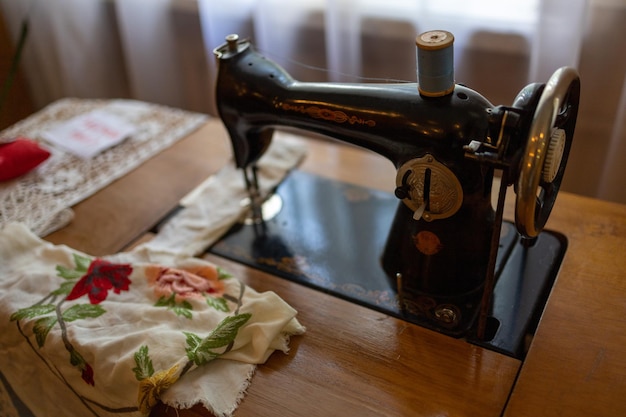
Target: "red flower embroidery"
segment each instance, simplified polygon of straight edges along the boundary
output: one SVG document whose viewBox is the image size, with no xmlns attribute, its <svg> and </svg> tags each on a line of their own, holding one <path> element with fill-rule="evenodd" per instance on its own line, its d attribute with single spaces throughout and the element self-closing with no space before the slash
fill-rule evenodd
<svg viewBox="0 0 626 417">
<path fill-rule="evenodd" d="M 94 386 L 95 386 L 94 375 L 93 369 L 92 368 L 89 364 L 85 363 L 85 366 L 83 370 L 81 375 L 83 380 L 88 384 Z"/>
<path fill-rule="evenodd" d="M 128 264 L 116 264 L 100 259 L 95 259 L 91 263 L 87 272 L 76 284 L 66 299 L 74 300 L 88 293 L 90 304 L 98 304 L 106 299 L 108 294 L 108 290 L 112 289 L 117 295 L 123 290 L 128 290 L 131 282 L 129 277 L 132 272 L 132 267 Z"/>
</svg>

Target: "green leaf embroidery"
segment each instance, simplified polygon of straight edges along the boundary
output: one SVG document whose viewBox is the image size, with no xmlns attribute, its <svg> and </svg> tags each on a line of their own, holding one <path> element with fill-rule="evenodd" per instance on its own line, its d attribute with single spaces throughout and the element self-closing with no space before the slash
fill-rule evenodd
<svg viewBox="0 0 626 417">
<path fill-rule="evenodd" d="M 74 269 L 70 269 L 66 267 L 60 265 L 56 265 L 57 275 L 65 279 L 75 280 L 83 276 L 84 275 L 84 271 L 79 271 Z"/>
<path fill-rule="evenodd" d="M 79 255 L 74 253 L 73 255 L 74 261 L 76 265 L 76 270 L 87 272 L 90 265 L 92 261 L 92 259 L 88 257 Z"/>
<path fill-rule="evenodd" d="M 158 301 L 155 304 L 156 307 L 169 307 L 172 303 L 176 303 L 174 301 L 175 295 L 173 294 L 168 298 L 167 298 L 164 296 L 160 297 Z"/>
<path fill-rule="evenodd" d="M 56 325 L 57 321 L 56 316 L 49 316 L 40 318 L 36 321 L 32 331 L 35 335 L 37 344 L 40 349 L 44 346 L 47 336 L 52 328 Z"/>
<path fill-rule="evenodd" d="M 190 360 L 195 362 L 195 352 L 198 348 L 202 342 L 202 338 L 195 334 L 188 332 L 183 332 L 186 337 L 187 347 L 186 349 L 187 355 Z"/>
<path fill-rule="evenodd" d="M 75 281 L 68 281 L 70 280 L 63 282 L 57 290 L 52 291 L 51 295 L 69 295 L 75 284 L 76 284 Z"/>
<path fill-rule="evenodd" d="M 220 280 L 232 278 L 232 275 L 220 267 L 217 267 L 218 276 L 218 280 Z"/>
<path fill-rule="evenodd" d="M 220 298 L 206 297 L 207 304 L 212 307 L 219 311 L 225 312 L 229 312 L 230 310 L 228 306 L 227 302 L 225 298 Z"/>
<path fill-rule="evenodd" d="M 16 312 L 11 315 L 10 320 L 12 321 L 21 320 L 27 318 L 33 318 L 45 315 L 50 313 L 55 310 L 55 305 L 51 304 L 45 304 L 41 305 L 36 305 L 29 307 L 20 309 Z"/>
<path fill-rule="evenodd" d="M 181 316 L 182 316 L 188 319 L 192 319 L 192 317 L 191 308 L 180 306 L 176 306 L 171 308 L 171 309 L 176 315 Z"/>
<path fill-rule="evenodd" d="M 90 318 L 96 318 L 105 313 L 107 311 L 99 305 L 95 304 L 78 304 L 74 305 L 63 312 L 62 316 L 65 322 L 69 322 L 74 321 L 79 319 Z"/>
<path fill-rule="evenodd" d="M 186 350 L 188 358 L 198 366 L 200 366 L 214 359 L 225 352 L 215 352 L 211 349 L 215 349 L 227 346 L 235 339 L 239 330 L 250 318 L 252 314 L 246 313 L 233 316 L 226 317 L 208 336 L 203 339 L 193 333 L 183 332 L 186 336 L 187 346 Z"/>
<path fill-rule="evenodd" d="M 73 349 L 69 351 L 70 355 L 70 364 L 73 366 L 77 367 L 82 368 L 85 366 L 86 362 L 82 355 L 77 351 Z"/>
<path fill-rule="evenodd" d="M 216 358 L 221 354 L 207 350 L 202 350 L 202 339 L 197 335 L 186 332 L 182 332 L 186 335 L 186 339 L 188 347 L 186 348 L 187 356 L 189 360 L 198 366 L 205 364 Z"/>
<path fill-rule="evenodd" d="M 156 307 L 165 307 L 173 311 L 176 315 L 180 316 L 184 316 L 185 318 L 192 319 L 192 314 L 193 306 L 187 301 L 182 301 L 181 303 L 177 303 L 175 299 L 176 294 L 172 294 L 169 298 L 162 296 L 155 304 Z"/>
<path fill-rule="evenodd" d="M 57 274 L 61 277 L 65 279 L 71 280 L 75 280 L 82 277 L 88 270 L 91 260 L 90 258 L 76 254 L 73 254 L 74 264 L 75 262 L 76 268 L 72 269 L 59 265 L 56 266 Z"/>
<path fill-rule="evenodd" d="M 154 374 L 154 370 L 152 362 L 149 356 L 148 346 L 144 345 L 134 354 L 134 356 L 136 367 L 132 369 L 135 374 L 136 380 L 141 381 L 149 377 Z"/>
<path fill-rule="evenodd" d="M 251 315 L 250 313 L 245 313 L 227 317 L 206 337 L 202 340 L 202 349 L 211 349 L 226 346 L 236 338 L 239 329 L 250 319 Z"/>
</svg>

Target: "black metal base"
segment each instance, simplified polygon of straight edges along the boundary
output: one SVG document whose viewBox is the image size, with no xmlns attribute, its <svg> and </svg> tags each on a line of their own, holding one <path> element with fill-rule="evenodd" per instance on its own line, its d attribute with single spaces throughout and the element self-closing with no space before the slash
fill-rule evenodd
<svg viewBox="0 0 626 417">
<path fill-rule="evenodd" d="M 380 258 L 399 201 L 391 194 L 326 179 L 299 171 L 293 171 L 276 190 L 283 200 L 283 207 L 277 216 L 261 224 L 251 225 L 237 224 L 225 236 L 208 250 L 213 253 L 402 319 L 432 328 L 428 321 L 406 309 L 401 309 L 394 287 L 382 268 Z M 524 358 L 528 338 L 535 330 L 566 249 L 567 241 L 562 234 L 545 231 L 530 245 L 521 241 L 512 224 L 506 221 L 503 225 L 496 269 L 497 282 L 494 290 L 493 303 L 486 340 L 475 340 L 472 330 L 463 336 L 469 341 L 517 358 Z"/>
</svg>

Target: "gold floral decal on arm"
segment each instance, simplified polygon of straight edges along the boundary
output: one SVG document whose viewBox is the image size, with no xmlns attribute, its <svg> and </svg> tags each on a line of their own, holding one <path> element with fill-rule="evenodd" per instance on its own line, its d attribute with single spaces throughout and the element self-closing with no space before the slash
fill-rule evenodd
<svg viewBox="0 0 626 417">
<path fill-rule="evenodd" d="M 321 119 L 341 124 L 346 123 L 346 122 L 352 125 L 364 125 L 370 127 L 376 127 L 376 122 L 371 119 L 364 119 L 361 117 L 354 115 L 349 115 L 342 111 L 338 110 L 333 110 L 326 108 L 321 108 L 317 106 L 309 106 L 297 104 L 293 104 L 284 102 L 280 102 L 275 105 L 277 107 L 287 111 L 292 111 L 304 114 L 316 119 Z"/>
</svg>

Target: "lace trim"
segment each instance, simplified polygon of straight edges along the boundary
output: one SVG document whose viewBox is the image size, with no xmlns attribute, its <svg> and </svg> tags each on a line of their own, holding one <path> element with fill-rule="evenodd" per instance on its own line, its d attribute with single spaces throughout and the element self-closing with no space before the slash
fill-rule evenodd
<svg viewBox="0 0 626 417">
<path fill-rule="evenodd" d="M 33 171 L 19 178 L 0 184 L 0 228 L 11 222 L 22 222 L 39 236 L 43 236 L 65 225 L 72 217 L 68 211 L 70 207 L 83 200 L 135 168 L 157 153 L 170 146 L 197 128 L 207 119 L 206 115 L 184 111 L 159 105 L 129 100 L 87 100 L 70 98 L 60 100 L 48 106 L 39 112 L 1 132 L 0 137 L 6 138 L 24 136 L 37 141 L 52 152 L 51 157 Z M 53 147 L 42 138 L 41 133 L 57 123 L 99 108 L 119 116 L 138 126 L 138 132 L 120 144 L 101 153 L 89 160 L 83 160 L 62 150 Z"/>
</svg>

